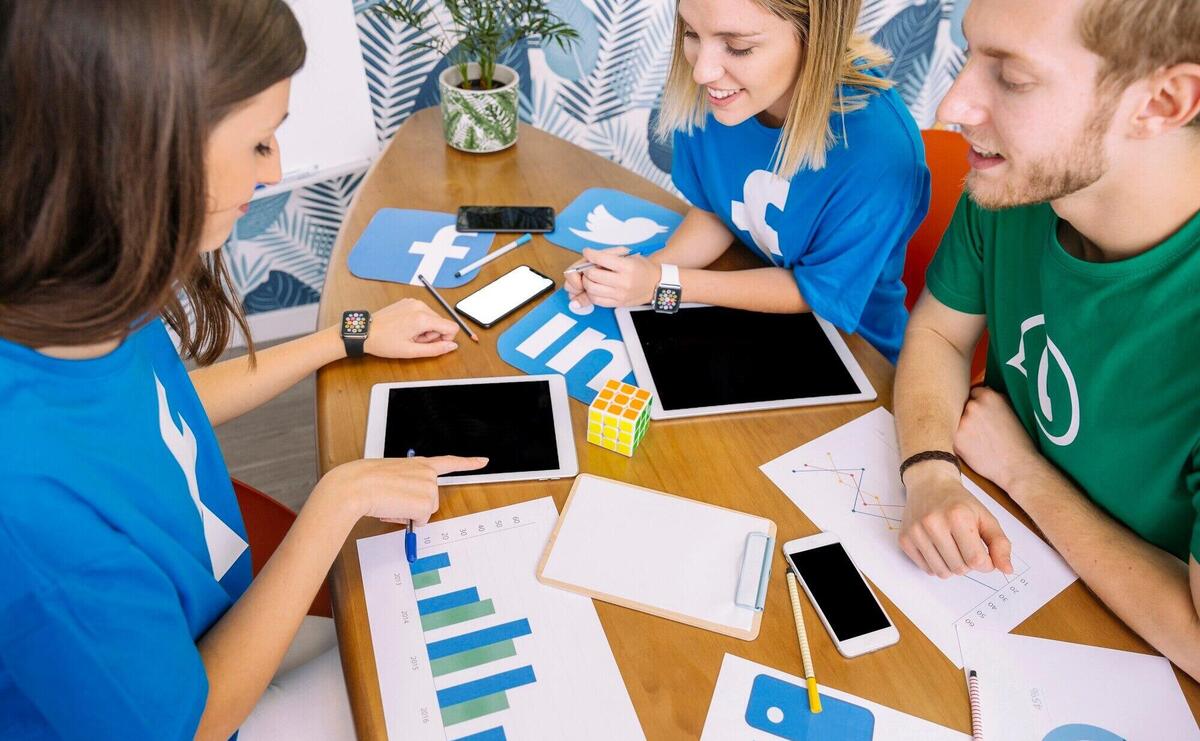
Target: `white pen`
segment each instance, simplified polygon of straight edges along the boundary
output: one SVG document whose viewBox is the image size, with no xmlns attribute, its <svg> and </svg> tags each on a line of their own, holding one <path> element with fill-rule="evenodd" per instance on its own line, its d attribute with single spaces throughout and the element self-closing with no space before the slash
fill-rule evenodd
<svg viewBox="0 0 1200 741">
<path fill-rule="evenodd" d="M 532 234 L 526 233 L 511 243 L 507 244 L 472 263 L 455 272 L 454 276 L 457 278 L 475 270 L 495 259 L 532 240 Z"/>
<path fill-rule="evenodd" d="M 564 270 L 564 274 L 579 273 L 583 272 L 591 268 L 595 267 L 595 264 L 590 262 L 585 262 L 568 268 Z"/>
</svg>

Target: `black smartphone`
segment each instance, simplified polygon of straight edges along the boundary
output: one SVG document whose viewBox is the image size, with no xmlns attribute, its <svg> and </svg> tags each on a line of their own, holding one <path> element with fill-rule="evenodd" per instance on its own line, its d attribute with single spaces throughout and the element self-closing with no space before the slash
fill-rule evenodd
<svg viewBox="0 0 1200 741">
<path fill-rule="evenodd" d="M 552 290 L 555 285 L 553 280 L 528 266 L 521 265 L 459 301 L 456 305 L 456 310 L 483 328 L 488 328 L 534 299 Z"/>
<path fill-rule="evenodd" d="M 555 227 L 555 212 L 553 208 L 542 206 L 461 206 L 458 211 L 456 229 L 461 232 L 483 232 L 544 233 L 553 231 Z"/>
</svg>

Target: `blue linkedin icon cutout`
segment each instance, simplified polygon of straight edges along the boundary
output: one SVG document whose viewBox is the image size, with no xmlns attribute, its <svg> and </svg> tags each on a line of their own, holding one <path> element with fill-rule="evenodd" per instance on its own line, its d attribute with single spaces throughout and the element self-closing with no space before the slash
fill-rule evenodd
<svg viewBox="0 0 1200 741">
<path fill-rule="evenodd" d="M 494 237 L 492 233 L 460 233 L 455 229 L 456 217 L 447 213 L 399 209 L 381 209 L 376 213 L 351 251 L 346 262 L 352 274 L 361 278 L 420 285 L 417 275 L 421 274 L 436 287 L 454 287 L 463 285 L 474 277 L 473 272 L 459 279 L 453 275 L 458 269 L 482 257 L 488 252 Z"/>
<path fill-rule="evenodd" d="M 632 384 L 636 383 L 613 309 L 594 307 L 571 309 L 566 289 L 560 289 L 532 310 L 499 337 L 497 344 L 498 353 L 505 362 L 529 374 L 559 373 L 565 377 L 568 394 L 588 405 L 608 379 L 617 379 Z"/>
</svg>

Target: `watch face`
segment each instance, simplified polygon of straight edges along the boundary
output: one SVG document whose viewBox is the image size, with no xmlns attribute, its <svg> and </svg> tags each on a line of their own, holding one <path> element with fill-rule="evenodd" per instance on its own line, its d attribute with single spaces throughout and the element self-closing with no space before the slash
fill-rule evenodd
<svg viewBox="0 0 1200 741">
<path fill-rule="evenodd" d="M 681 294 L 681 290 L 677 288 L 663 286 L 659 286 L 656 291 L 654 307 L 657 311 L 664 312 L 674 312 L 678 310 Z"/>
<path fill-rule="evenodd" d="M 364 311 L 348 311 L 343 314 L 342 327 L 342 335 L 365 335 L 367 330 L 367 326 L 369 314 Z"/>
</svg>

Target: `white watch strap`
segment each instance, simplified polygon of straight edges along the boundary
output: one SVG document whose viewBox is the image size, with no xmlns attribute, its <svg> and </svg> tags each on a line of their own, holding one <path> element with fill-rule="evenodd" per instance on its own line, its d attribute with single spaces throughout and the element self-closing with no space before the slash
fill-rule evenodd
<svg viewBox="0 0 1200 741">
<path fill-rule="evenodd" d="M 661 264 L 661 271 L 660 284 L 676 286 L 680 286 L 679 268 L 675 265 L 669 264 Z"/>
</svg>

